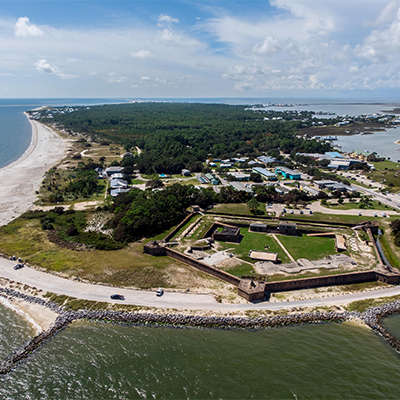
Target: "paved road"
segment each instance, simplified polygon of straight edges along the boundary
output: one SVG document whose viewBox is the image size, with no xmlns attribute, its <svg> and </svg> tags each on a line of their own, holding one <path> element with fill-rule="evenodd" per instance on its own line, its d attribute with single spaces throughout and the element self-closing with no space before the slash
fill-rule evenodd
<svg viewBox="0 0 400 400">
<path fill-rule="evenodd" d="M 364 209 L 355 209 L 343 210 L 323 207 L 320 202 L 321 201 L 316 201 L 306 208 L 314 212 L 318 212 L 326 214 L 341 215 L 359 215 L 360 211 L 363 216 L 369 216 L 373 217 L 375 213 L 378 217 L 382 217 L 382 213 L 385 213 L 387 215 L 397 215 L 398 213 L 392 210 L 386 210 Z M 304 213 L 308 213 L 305 210 Z"/>
<path fill-rule="evenodd" d="M 102 285 L 90 284 L 67 279 L 26 267 L 18 270 L 13 269 L 15 262 L 0 257 L 0 276 L 46 291 L 86 300 L 117 303 L 122 302 L 110 300 L 110 295 L 116 293 L 124 295 L 126 299 L 123 304 L 163 308 L 197 310 L 211 310 L 224 312 L 233 311 L 258 310 L 276 310 L 300 307 L 310 307 L 340 305 L 359 300 L 370 298 L 400 295 L 400 286 L 386 289 L 382 289 L 359 293 L 315 299 L 272 303 L 267 302 L 254 304 L 250 303 L 242 304 L 228 304 L 218 303 L 211 294 L 200 294 L 167 292 L 161 297 L 156 297 L 155 292 L 129 289 L 118 289 Z"/>
</svg>

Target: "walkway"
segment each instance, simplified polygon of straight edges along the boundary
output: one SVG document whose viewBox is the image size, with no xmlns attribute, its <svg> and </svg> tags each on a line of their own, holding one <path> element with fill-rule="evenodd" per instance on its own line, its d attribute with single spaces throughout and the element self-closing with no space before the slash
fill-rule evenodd
<svg viewBox="0 0 400 400">
<path fill-rule="evenodd" d="M 279 239 L 277 238 L 275 234 L 271 234 L 271 235 L 276 241 L 286 254 L 292 262 L 296 262 L 289 252 L 288 251 L 283 245 Z"/>
</svg>

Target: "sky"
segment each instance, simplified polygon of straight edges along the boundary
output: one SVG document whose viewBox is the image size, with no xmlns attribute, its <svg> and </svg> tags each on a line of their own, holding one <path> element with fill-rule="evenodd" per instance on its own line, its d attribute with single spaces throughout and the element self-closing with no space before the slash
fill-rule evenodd
<svg viewBox="0 0 400 400">
<path fill-rule="evenodd" d="M 0 98 L 105 98 L 170 98 L 279 97 L 283 98 L 326 97 L 369 97 L 400 98 L 400 0 L 157 0 L 93 0 L 89 1 L 67 0 L 0 0 Z"/>
</svg>

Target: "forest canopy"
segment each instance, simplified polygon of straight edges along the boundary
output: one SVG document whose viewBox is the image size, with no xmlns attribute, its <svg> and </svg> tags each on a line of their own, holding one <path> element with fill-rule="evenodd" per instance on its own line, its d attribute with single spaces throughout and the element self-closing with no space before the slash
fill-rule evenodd
<svg viewBox="0 0 400 400">
<path fill-rule="evenodd" d="M 87 107 L 74 107 L 72 111 L 66 112 L 60 108 L 42 112 L 42 121 L 61 125 L 68 131 L 81 133 L 98 142 L 107 141 L 124 145 L 127 148 L 139 147 L 142 151 L 135 159 L 137 167 L 142 173 L 180 173 L 183 167 L 196 172 L 201 167 L 201 163 L 207 158 L 226 158 L 239 156 L 256 156 L 266 153 L 276 156 L 281 150 L 285 153 L 302 152 L 322 152 L 330 150 L 330 145 L 313 140 L 306 140 L 296 136 L 297 129 L 304 126 L 304 120 L 311 117 L 311 112 L 298 113 L 293 111 L 271 112 L 265 113 L 239 105 L 176 103 L 134 103 L 130 104 L 107 105 Z M 276 115 L 283 119 L 271 119 Z M 268 120 L 263 118 L 268 114 Z"/>
</svg>

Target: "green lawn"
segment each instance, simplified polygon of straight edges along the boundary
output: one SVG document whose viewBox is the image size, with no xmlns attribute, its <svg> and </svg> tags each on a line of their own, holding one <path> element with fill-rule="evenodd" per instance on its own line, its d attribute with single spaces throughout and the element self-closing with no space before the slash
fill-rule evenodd
<svg viewBox="0 0 400 400">
<path fill-rule="evenodd" d="M 362 212 L 363 208 L 360 208 L 360 202 L 352 203 L 346 203 L 348 202 L 341 204 L 342 205 L 336 203 L 333 204 L 328 202 L 328 208 L 339 210 L 360 209 Z M 386 205 L 384 205 L 377 201 L 373 200 L 374 201 L 369 201 L 372 206 L 372 207 L 365 208 L 363 209 L 386 210 L 392 210 L 393 208 Z"/>
<path fill-rule="evenodd" d="M 273 238 L 263 233 L 259 233 L 249 232 L 249 230 L 241 227 L 241 234 L 244 236 L 240 244 L 236 244 L 220 242 L 220 244 L 233 250 L 233 251 L 237 256 L 246 261 L 254 263 L 255 261 L 248 257 L 249 251 L 252 250 L 256 250 L 267 251 L 271 252 L 278 253 L 278 258 L 284 263 L 288 262 L 290 261 L 286 254 L 276 242 Z"/>
<path fill-rule="evenodd" d="M 363 221 L 371 221 L 375 220 L 380 222 L 380 221 L 384 220 L 381 218 L 365 216 L 342 215 L 326 214 L 316 212 L 312 215 L 287 215 L 284 217 L 282 217 L 279 219 L 288 221 L 293 220 L 297 220 L 312 221 L 316 222 L 320 221 L 325 222 L 334 222 L 341 223 L 339 222 L 356 224 Z M 397 217 L 386 217 L 385 220 L 389 220 L 389 221 L 393 218 L 399 218 Z"/>
<path fill-rule="evenodd" d="M 220 212 L 234 214 L 238 214 L 253 215 L 249 210 L 249 209 L 246 203 L 229 203 L 227 204 L 218 204 L 210 211 L 215 212 Z M 259 210 L 259 215 L 265 215 L 265 203 L 260 203 Z"/>
<path fill-rule="evenodd" d="M 197 215 L 193 217 L 192 217 L 186 224 L 182 226 L 179 230 L 170 240 L 171 241 L 176 240 L 190 225 L 194 224 L 197 220 L 201 218 L 201 215 Z"/>
<path fill-rule="evenodd" d="M 400 164 L 395 162 L 387 161 L 382 162 L 374 163 L 376 170 L 369 173 L 368 175 L 369 179 L 376 180 L 374 181 L 383 183 L 386 187 L 386 189 L 392 192 L 398 192 L 400 189 Z"/>
<path fill-rule="evenodd" d="M 244 264 L 239 265 L 231 268 L 226 271 L 231 274 L 239 277 L 248 276 L 255 272 L 252 266 L 244 263 Z"/>
<path fill-rule="evenodd" d="M 379 162 L 374 162 L 372 163 L 377 171 L 383 171 L 386 169 L 390 170 L 391 169 L 397 169 L 399 165 L 400 164 L 392 161 L 381 161 Z"/>
<path fill-rule="evenodd" d="M 287 236 L 279 235 L 279 239 L 293 257 L 296 260 L 300 258 L 305 258 L 311 260 L 316 260 L 321 259 L 329 255 L 336 254 L 335 246 L 335 242 L 333 238 L 319 237 L 309 237 L 305 235 L 299 236 Z"/>
</svg>

